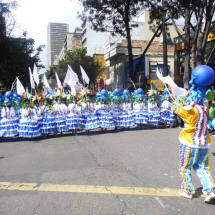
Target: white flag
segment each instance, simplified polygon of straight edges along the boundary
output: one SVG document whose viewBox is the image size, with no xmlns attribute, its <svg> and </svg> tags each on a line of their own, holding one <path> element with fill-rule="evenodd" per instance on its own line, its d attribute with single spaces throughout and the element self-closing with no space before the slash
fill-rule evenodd
<svg viewBox="0 0 215 215">
<path fill-rule="evenodd" d="M 18 93 L 21 97 L 22 95 L 25 91 L 25 90 L 22 84 L 18 78 L 17 76 L 16 89 L 17 95 Z"/>
<path fill-rule="evenodd" d="M 37 87 L 39 84 L 39 78 L 36 65 L 34 63 L 33 75 L 35 83 L 36 81 Z"/>
<path fill-rule="evenodd" d="M 165 83 L 170 85 L 176 97 L 178 97 L 178 96 L 183 94 L 186 90 L 183 88 L 178 87 L 173 80 L 169 75 L 166 77 L 162 77 L 164 76 L 160 73 L 158 67 L 156 73 L 158 78 Z"/>
<path fill-rule="evenodd" d="M 80 67 L 82 75 L 82 79 L 89 85 L 90 80 L 86 73 L 82 67 L 81 65 Z"/>
<path fill-rule="evenodd" d="M 29 66 L 29 72 L 30 80 L 31 88 L 34 89 L 35 89 L 35 85 L 32 74 L 31 69 Z"/>
<path fill-rule="evenodd" d="M 68 83 L 70 78 L 70 73 L 68 68 L 64 81 L 63 85 L 64 84 L 67 84 Z"/>
<path fill-rule="evenodd" d="M 183 92 L 187 91 L 183 88 L 178 87 L 170 76 L 168 75 L 169 76 L 165 77 L 164 78 L 165 83 L 170 85 L 176 97 L 180 96 L 181 95 L 185 93 Z"/>
<path fill-rule="evenodd" d="M 72 69 L 68 64 L 68 71 L 69 71 L 71 76 L 69 77 L 72 78 L 75 83 L 77 83 L 79 80 L 77 75 Z"/>
<path fill-rule="evenodd" d="M 49 85 L 45 74 L 44 73 L 43 83 L 45 87 L 49 93 L 54 94 L 54 92 L 50 86 Z"/>
<path fill-rule="evenodd" d="M 58 89 L 59 87 L 62 91 L 62 86 L 58 76 L 56 72 L 55 73 L 56 78 Z"/>
</svg>

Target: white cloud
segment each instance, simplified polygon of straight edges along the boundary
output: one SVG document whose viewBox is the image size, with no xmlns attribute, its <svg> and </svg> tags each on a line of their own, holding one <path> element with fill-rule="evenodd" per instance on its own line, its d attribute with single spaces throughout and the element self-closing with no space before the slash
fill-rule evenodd
<svg viewBox="0 0 215 215">
<path fill-rule="evenodd" d="M 11 12 L 18 22 L 18 27 L 13 34 L 20 35 L 23 30 L 27 30 L 27 37 L 35 39 L 35 48 L 39 46 L 45 44 L 47 47 L 47 26 L 49 22 L 65 23 L 69 24 L 69 28 L 70 32 L 74 31 L 74 27 L 80 27 L 81 21 L 77 17 L 77 12 L 83 10 L 82 6 L 78 4 L 76 0 L 71 0 L 73 1 L 67 0 L 18 0 L 19 5 L 18 9 Z M 41 53 L 40 57 L 43 65 L 47 66 L 47 49 L 46 47 L 42 53 Z"/>
</svg>

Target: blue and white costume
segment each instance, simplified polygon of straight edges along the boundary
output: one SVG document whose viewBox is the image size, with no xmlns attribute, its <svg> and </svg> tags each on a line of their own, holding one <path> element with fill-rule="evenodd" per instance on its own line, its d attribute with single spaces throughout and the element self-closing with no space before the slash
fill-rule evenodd
<svg viewBox="0 0 215 215">
<path fill-rule="evenodd" d="M 154 101 L 153 101 L 150 103 L 149 101 L 148 106 L 148 123 L 152 125 L 158 125 L 160 120 L 160 111 L 158 107 L 156 102 Z"/>
<path fill-rule="evenodd" d="M 166 100 L 162 103 L 161 108 L 162 108 L 161 110 L 161 114 L 160 112 L 161 119 L 160 121 L 164 123 L 166 123 L 172 125 L 174 121 L 174 115 L 172 110 L 171 109 L 171 105 L 170 101 Z"/>
<path fill-rule="evenodd" d="M 34 107 L 36 115 L 35 113 L 35 116 L 34 116 L 36 120 L 37 120 L 39 125 L 41 125 L 42 121 L 43 118 L 41 113 L 42 113 L 41 107 L 38 106 L 37 108 L 36 104 Z"/>
<path fill-rule="evenodd" d="M 138 103 L 134 103 L 133 106 L 133 111 L 134 123 L 139 124 L 148 124 L 148 107 L 147 103 L 140 102 Z"/>
<path fill-rule="evenodd" d="M 30 108 L 31 107 L 27 107 L 24 109 L 22 109 L 20 123 L 18 128 L 19 136 L 25 138 L 32 138 L 37 137 L 41 135 L 41 131 L 38 123 L 34 116 L 36 115 L 35 110 Z"/>
<path fill-rule="evenodd" d="M 68 105 L 69 115 L 68 113 L 67 118 L 66 123 L 69 130 L 82 129 L 81 114 L 82 107 L 77 105 L 77 104 L 72 103 Z"/>
<path fill-rule="evenodd" d="M 95 112 L 95 108 L 94 103 L 88 102 L 84 103 L 82 105 L 84 109 L 84 113 L 82 115 L 82 123 L 83 127 L 82 128 L 86 130 L 90 130 L 95 129 L 100 127 L 99 123 L 98 118 Z"/>
<path fill-rule="evenodd" d="M 41 132 L 43 134 L 53 134 L 55 131 L 55 118 L 53 112 L 53 110 L 50 110 L 48 106 L 43 105 L 41 108 L 41 110 L 40 114 L 43 116 L 40 124 Z"/>
<path fill-rule="evenodd" d="M 17 120 L 18 125 L 21 118 L 21 112 L 22 110 L 20 106 L 18 105 L 15 109 L 15 111 L 17 119 Z"/>
<path fill-rule="evenodd" d="M 110 105 L 98 103 L 100 104 L 96 105 L 95 104 L 96 114 L 99 120 L 99 124 L 101 128 L 111 128 L 115 127 L 112 115 L 110 113 Z"/>
<path fill-rule="evenodd" d="M 56 104 L 52 107 L 54 107 L 54 111 L 56 123 L 56 128 L 58 132 L 61 132 L 68 131 L 68 128 L 66 124 L 66 118 L 65 118 L 67 114 L 67 106 L 64 104 Z"/>
<path fill-rule="evenodd" d="M 18 126 L 17 119 L 15 111 L 13 107 L 3 107 L 1 111 L 1 116 L 2 118 L 0 122 L 0 128 L 1 136 L 6 137 L 13 137 L 17 135 L 18 133 L 17 128 Z"/>
<path fill-rule="evenodd" d="M 134 120 L 132 108 L 132 104 L 128 102 L 125 102 L 121 104 L 122 113 L 120 115 L 122 122 L 122 126 L 125 127 L 129 127 L 134 125 Z"/>
<path fill-rule="evenodd" d="M 123 123 L 122 113 L 121 109 L 121 105 L 119 104 L 112 104 L 111 107 L 111 114 L 113 117 L 114 125 L 118 127 L 122 127 L 124 126 Z"/>
</svg>

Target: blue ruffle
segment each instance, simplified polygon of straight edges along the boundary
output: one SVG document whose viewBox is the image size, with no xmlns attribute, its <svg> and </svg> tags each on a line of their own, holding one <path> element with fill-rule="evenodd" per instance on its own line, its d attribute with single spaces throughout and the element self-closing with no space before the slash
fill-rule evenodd
<svg viewBox="0 0 215 215">
<path fill-rule="evenodd" d="M 82 115 L 81 120 L 82 125 L 82 129 L 90 130 L 95 129 L 100 127 L 97 115 L 95 114 L 88 114 L 86 115 Z"/>
<path fill-rule="evenodd" d="M 22 137 L 27 138 L 31 138 L 41 136 L 41 130 L 38 124 L 38 123 L 30 121 L 24 123 L 20 123 L 18 128 L 19 136 Z"/>
<path fill-rule="evenodd" d="M 42 135 L 43 134 L 51 134 L 55 132 L 55 118 L 43 118 L 40 125 Z"/>
<path fill-rule="evenodd" d="M 148 115 L 149 119 L 148 117 L 148 123 L 152 125 L 158 125 L 160 120 L 160 113 L 155 111 L 156 112 L 149 112 Z"/>
<path fill-rule="evenodd" d="M 66 123 L 69 130 L 77 129 L 81 129 L 82 127 L 80 119 L 80 117 L 76 115 L 74 115 L 70 117 L 67 117 Z"/>
<path fill-rule="evenodd" d="M 167 123 L 171 125 L 173 124 L 174 120 L 174 113 L 173 115 L 172 111 L 168 110 L 162 110 L 160 115 L 161 119 L 160 121 L 163 123 Z"/>
<path fill-rule="evenodd" d="M 0 130 L 4 137 L 13 137 L 17 135 L 18 133 L 17 129 L 18 127 L 17 119 L 13 120 L 9 120 L 2 122 L 0 122 Z"/>
<path fill-rule="evenodd" d="M 114 121 L 113 120 L 113 116 L 112 118 L 111 114 L 107 113 L 98 113 L 95 115 L 97 115 L 99 122 L 100 127 L 103 128 L 111 128 L 115 127 Z"/>
<path fill-rule="evenodd" d="M 133 112 L 133 114 L 134 122 L 138 124 L 148 124 L 148 112 L 146 111 L 140 111 L 136 112 Z"/>
<path fill-rule="evenodd" d="M 62 117 L 58 117 L 60 118 L 56 118 L 56 127 L 58 132 L 61 132 L 68 131 L 68 128 L 66 124 L 66 119 Z"/>
</svg>

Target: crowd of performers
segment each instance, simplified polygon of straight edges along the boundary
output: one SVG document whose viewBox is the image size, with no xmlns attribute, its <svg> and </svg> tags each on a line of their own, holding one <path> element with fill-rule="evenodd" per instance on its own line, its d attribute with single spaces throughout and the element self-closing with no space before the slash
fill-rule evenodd
<svg viewBox="0 0 215 215">
<path fill-rule="evenodd" d="M 117 131 L 120 126 L 126 129 L 130 129 L 130 127 L 135 125 L 137 129 L 153 127 L 158 128 L 158 125 L 162 125 L 172 127 L 174 120 L 174 115 L 171 109 L 171 100 L 167 90 L 163 90 L 163 95 L 152 89 L 145 93 L 140 87 L 132 93 L 128 90 L 121 91 L 120 89 L 116 89 L 112 92 L 108 91 L 104 89 L 96 93 L 88 89 L 83 88 L 75 95 L 71 95 L 69 91 L 65 93 L 58 89 L 52 96 L 46 92 L 31 95 L 28 91 L 21 96 L 14 94 L 10 91 L 6 92 L 4 96 L 0 95 L 1 104 L 0 135 L 6 140 L 12 140 L 12 137 L 19 135 L 20 137 L 32 139 L 35 137 L 42 136 L 45 138 L 49 135 L 57 136 L 57 133 L 63 134 L 63 132 L 72 131 L 72 135 L 78 135 L 77 130 L 85 130 L 87 135 L 93 129 L 101 128 L 102 133 L 111 128 Z"/>
</svg>

